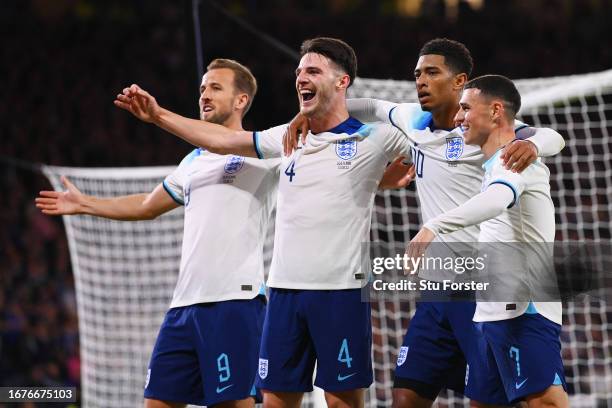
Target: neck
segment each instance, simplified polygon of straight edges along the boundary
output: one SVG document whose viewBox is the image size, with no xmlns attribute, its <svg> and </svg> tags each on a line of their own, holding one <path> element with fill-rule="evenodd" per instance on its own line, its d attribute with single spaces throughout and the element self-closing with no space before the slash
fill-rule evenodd
<svg viewBox="0 0 612 408">
<path fill-rule="evenodd" d="M 440 129 L 451 129 L 455 127 L 454 117 L 457 113 L 459 108 L 459 104 L 453 104 L 436 110 L 435 112 L 431 112 L 435 128 Z"/>
<path fill-rule="evenodd" d="M 222 125 L 228 128 L 234 130 L 241 131 L 243 130 L 242 123 L 242 119 L 241 115 L 232 115 L 226 120 L 222 123 Z"/>
<path fill-rule="evenodd" d="M 511 142 L 515 139 L 515 133 L 513 128 L 509 125 L 503 125 L 493 130 L 489 136 L 481 146 L 481 149 L 485 158 L 488 159 L 494 155 L 499 149 Z"/>
<path fill-rule="evenodd" d="M 334 104 L 329 109 L 322 113 L 317 113 L 307 119 L 309 119 L 310 130 L 314 133 L 318 133 L 326 131 L 335 127 L 349 118 L 349 114 L 346 107 L 346 102 L 344 99 L 342 103 Z"/>
</svg>

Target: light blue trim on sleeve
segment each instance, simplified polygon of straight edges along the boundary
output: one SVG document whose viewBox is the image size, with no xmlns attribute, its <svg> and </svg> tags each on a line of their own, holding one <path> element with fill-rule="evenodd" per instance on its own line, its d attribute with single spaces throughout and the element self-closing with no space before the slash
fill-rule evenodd
<svg viewBox="0 0 612 408">
<path fill-rule="evenodd" d="M 261 152 L 259 144 L 259 136 L 258 132 L 254 131 L 253 134 L 253 144 L 256 154 L 259 159 L 264 159 L 264 158 Z"/>
<path fill-rule="evenodd" d="M 266 287 L 265 283 L 262 283 L 260 286 L 258 295 L 261 295 L 266 296 Z"/>
<path fill-rule="evenodd" d="M 162 183 L 164 189 L 170 196 L 174 201 L 180 205 L 184 205 L 184 202 L 177 196 L 175 194 L 172 190 L 167 184 L 165 180 Z"/>
<path fill-rule="evenodd" d="M 368 124 L 365 124 L 355 131 L 356 134 L 358 134 L 363 137 L 368 137 L 373 129 L 373 126 Z"/>
<path fill-rule="evenodd" d="M 563 385 L 563 383 L 561 379 L 558 374 L 559 373 L 555 373 L 555 377 L 552 385 L 558 386 L 559 385 Z"/>
<path fill-rule="evenodd" d="M 488 186 L 490 186 L 494 184 L 500 184 L 504 185 L 508 187 L 512 190 L 514 196 L 513 201 L 505 208 L 509 209 L 513 207 L 516 203 L 518 199 L 518 194 L 516 189 L 512 184 L 507 181 L 499 179 L 498 179 L 491 182 L 490 182 Z"/>
<path fill-rule="evenodd" d="M 533 302 L 529 302 L 529 304 L 527 310 L 526 309 L 525 314 L 538 314 L 538 312 Z"/>
</svg>

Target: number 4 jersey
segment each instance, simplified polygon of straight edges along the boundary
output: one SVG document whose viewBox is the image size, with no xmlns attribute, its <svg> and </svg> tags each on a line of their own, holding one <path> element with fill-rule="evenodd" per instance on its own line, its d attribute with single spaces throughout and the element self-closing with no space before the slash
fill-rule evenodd
<svg viewBox="0 0 612 408">
<path fill-rule="evenodd" d="M 359 288 L 367 280 L 362 269 L 362 244 L 368 242 L 374 198 L 387 163 L 400 155 L 408 156 L 410 147 L 405 135 L 394 127 L 384 124 L 363 124 L 352 117 L 330 130 L 316 134 L 309 134 L 305 145 L 290 157 L 283 158 L 281 165 L 277 209 L 274 251 L 268 282 L 269 287 L 292 289 L 319 289 L 330 290 Z M 254 132 L 255 147 L 260 158 L 279 157 L 282 151 L 282 137 L 287 125 L 283 125 L 261 132 Z"/>
</svg>

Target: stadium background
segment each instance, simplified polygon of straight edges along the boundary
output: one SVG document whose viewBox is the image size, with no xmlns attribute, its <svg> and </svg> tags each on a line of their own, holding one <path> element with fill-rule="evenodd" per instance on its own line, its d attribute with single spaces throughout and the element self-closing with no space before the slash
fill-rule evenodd
<svg viewBox="0 0 612 408">
<path fill-rule="evenodd" d="M 124 86 L 134 81 L 153 93 L 161 104 L 190 117 L 197 116 L 197 75 L 190 1 L 141 1 L 11 0 L 0 3 L 1 61 L 0 121 L 2 128 L 0 187 L 2 191 L 0 253 L 0 385 L 79 385 L 78 328 L 71 266 L 61 220 L 41 216 L 32 203 L 37 191 L 50 186 L 44 177 L 28 169 L 30 163 L 44 163 L 69 166 L 131 166 L 176 164 L 191 147 L 151 126 L 145 126 L 112 105 L 113 96 Z M 204 64 L 217 57 L 235 58 L 252 68 L 261 89 L 246 120 L 246 128 L 264 128 L 289 119 L 298 108 L 293 87 L 296 61 L 249 31 L 229 16 L 235 16 L 296 50 L 303 39 L 318 35 L 340 36 L 355 47 L 359 60 L 359 76 L 371 78 L 411 79 L 420 46 L 432 37 L 447 36 L 461 41 L 471 49 L 475 62 L 475 75 L 498 72 L 514 78 L 543 77 L 600 71 L 612 67 L 612 51 L 607 45 L 612 29 L 607 23 L 612 15 L 612 1 L 483 1 L 461 2 L 392 0 L 380 1 L 234 1 L 218 2 L 225 12 L 204 0 L 200 10 Z"/>
</svg>

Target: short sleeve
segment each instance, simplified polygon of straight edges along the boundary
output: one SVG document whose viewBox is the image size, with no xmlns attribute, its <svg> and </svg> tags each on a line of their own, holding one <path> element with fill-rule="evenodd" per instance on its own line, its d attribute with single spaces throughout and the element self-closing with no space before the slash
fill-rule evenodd
<svg viewBox="0 0 612 408">
<path fill-rule="evenodd" d="M 391 124 L 407 134 L 415 130 L 424 130 L 432 123 L 432 117 L 431 113 L 423 111 L 418 103 L 403 103 L 396 106 L 389 111 L 389 121 Z"/>
<path fill-rule="evenodd" d="M 410 143 L 406 135 L 396 128 L 386 125 L 377 125 L 373 131 L 369 138 L 367 139 L 376 144 L 380 150 L 382 150 L 389 162 L 399 156 L 403 156 L 410 157 Z"/>
<path fill-rule="evenodd" d="M 277 158 L 282 156 L 283 148 L 282 142 L 283 136 L 288 126 L 286 124 L 278 126 L 266 130 L 253 132 L 253 138 L 254 148 L 259 159 Z"/>
<path fill-rule="evenodd" d="M 514 195 L 514 199 L 508 208 L 512 208 L 516 203 L 523 192 L 525 188 L 526 184 L 524 176 L 520 173 L 515 173 L 505 168 L 498 156 L 492 166 L 485 189 L 492 185 L 497 184 L 504 185 L 511 189 Z"/>
<path fill-rule="evenodd" d="M 164 179 L 163 183 L 162 183 L 165 190 L 171 197 L 174 201 L 181 205 L 184 205 L 184 187 L 187 169 L 192 161 L 204 151 L 198 148 L 194 150 L 184 158 L 176 169 Z"/>
</svg>

